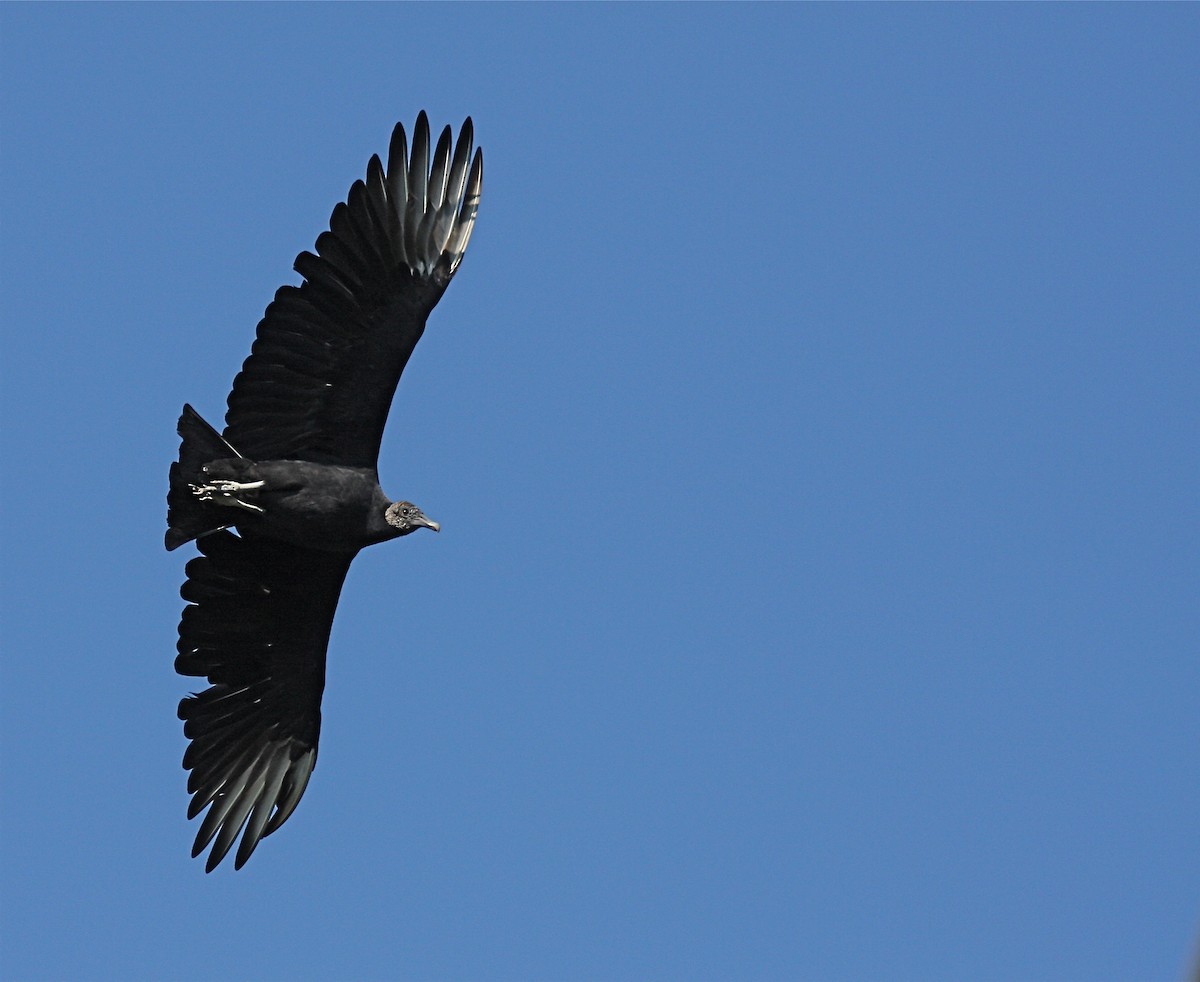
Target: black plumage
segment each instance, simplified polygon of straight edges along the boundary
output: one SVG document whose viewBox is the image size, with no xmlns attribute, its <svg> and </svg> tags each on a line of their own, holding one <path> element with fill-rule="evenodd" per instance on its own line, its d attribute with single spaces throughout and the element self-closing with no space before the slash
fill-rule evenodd
<svg viewBox="0 0 1200 982">
<path fill-rule="evenodd" d="M 419 114 L 410 154 L 403 126 L 393 130 L 386 171 L 377 155 L 330 217 L 330 229 L 294 262 L 302 285 L 281 287 L 259 323 L 251 353 L 232 385 L 223 435 L 216 432 L 188 405 L 179 419 L 180 453 L 169 474 L 167 549 L 195 539 L 201 555 L 187 563 L 176 667 L 181 675 L 207 678 L 210 688 L 181 700 L 179 711 L 189 743 L 183 762 L 189 774 L 189 819 L 208 809 L 195 840 L 193 856 L 213 844 L 205 869 L 212 871 L 242 833 L 234 867 L 241 868 L 261 840 L 286 822 L 305 790 L 316 760 L 327 643 L 342 583 L 355 554 L 365 546 L 438 525 L 407 501 L 390 502 L 378 484 L 377 463 L 380 441 L 397 383 L 431 313 L 462 260 L 475 220 L 482 186 L 482 151 L 472 151 L 473 129 L 468 117 L 455 143 L 447 126 L 431 155 L 427 116 Z"/>
</svg>

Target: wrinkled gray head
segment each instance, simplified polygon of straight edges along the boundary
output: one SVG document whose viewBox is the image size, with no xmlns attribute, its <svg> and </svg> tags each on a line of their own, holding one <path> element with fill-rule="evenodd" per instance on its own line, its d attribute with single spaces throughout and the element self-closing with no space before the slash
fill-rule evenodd
<svg viewBox="0 0 1200 982">
<path fill-rule="evenodd" d="M 399 530 L 401 535 L 410 533 L 420 527 L 429 528 L 436 532 L 440 530 L 440 524 L 426 517 L 418 507 L 408 501 L 399 501 L 389 505 L 385 513 L 385 519 L 389 525 Z"/>
</svg>

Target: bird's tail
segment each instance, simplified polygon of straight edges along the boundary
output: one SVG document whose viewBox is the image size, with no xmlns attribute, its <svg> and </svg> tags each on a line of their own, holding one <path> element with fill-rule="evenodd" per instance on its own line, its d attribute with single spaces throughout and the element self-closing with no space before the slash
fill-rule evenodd
<svg viewBox="0 0 1200 982">
<path fill-rule="evenodd" d="M 172 550 L 200 536 L 228 527 L 230 522 L 221 520 L 195 495 L 194 486 L 203 483 L 203 465 L 219 459 L 237 458 L 242 456 L 189 405 L 185 404 L 178 422 L 177 431 L 181 439 L 178 461 L 172 463 L 169 476 L 168 507 L 168 529 L 165 536 L 166 549 Z"/>
</svg>

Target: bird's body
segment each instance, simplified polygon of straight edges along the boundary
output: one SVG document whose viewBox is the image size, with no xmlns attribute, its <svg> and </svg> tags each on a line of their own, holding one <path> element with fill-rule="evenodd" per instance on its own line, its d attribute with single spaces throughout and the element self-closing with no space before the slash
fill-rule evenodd
<svg viewBox="0 0 1200 982">
<path fill-rule="evenodd" d="M 316 465 L 301 461 L 267 461 L 255 468 L 265 482 L 258 501 L 263 504 L 262 532 L 275 538 L 311 548 L 333 552 L 352 552 L 403 535 L 401 529 L 387 522 L 385 516 L 390 501 L 380 487 L 374 473 L 364 468 L 347 468 L 334 465 Z"/>
<path fill-rule="evenodd" d="M 236 527 L 241 534 L 259 534 L 315 550 L 355 554 L 364 547 L 395 538 L 421 527 L 441 528 L 430 522 L 416 522 L 405 527 L 388 520 L 388 508 L 392 503 L 379 486 L 377 474 L 371 469 L 291 460 L 257 462 L 239 458 L 216 458 L 205 463 L 196 484 L 189 481 L 188 488 L 194 498 L 201 499 L 203 515 Z M 234 510 L 225 512 L 215 511 L 216 506 Z"/>
<path fill-rule="evenodd" d="M 166 544 L 169 550 L 195 539 L 203 556 L 188 562 L 176 668 L 183 675 L 207 677 L 211 687 L 182 701 L 179 710 L 190 745 L 184 757 L 192 796 L 189 818 L 208 810 L 194 844 L 193 856 L 215 840 L 206 869 L 220 862 L 244 828 L 234 865 L 242 866 L 261 839 L 285 822 L 303 794 L 316 759 L 326 646 L 340 590 L 351 561 L 361 548 L 437 525 L 408 501 L 390 501 L 379 486 L 376 458 L 395 387 L 432 311 L 462 259 L 475 219 L 482 183 L 482 152 L 471 158 L 472 128 L 468 118 L 452 151 L 449 126 L 442 133 L 430 164 L 428 123 L 423 112 L 416 123 L 410 163 L 406 134 L 396 126 L 386 172 L 376 156 L 316 242 L 318 255 L 302 252 L 294 266 L 306 279 L 300 287 L 282 287 L 259 325 L 257 340 L 230 394 L 224 434 L 218 434 L 188 405 L 179 420 L 180 456 L 171 469 Z"/>
</svg>

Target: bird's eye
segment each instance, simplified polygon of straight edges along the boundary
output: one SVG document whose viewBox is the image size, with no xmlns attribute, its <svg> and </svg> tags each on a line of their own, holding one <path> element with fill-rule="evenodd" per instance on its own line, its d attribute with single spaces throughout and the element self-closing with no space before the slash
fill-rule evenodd
<svg viewBox="0 0 1200 982">
<path fill-rule="evenodd" d="M 410 516 L 412 512 L 412 508 L 405 508 L 401 509 L 403 515 Z"/>
</svg>

